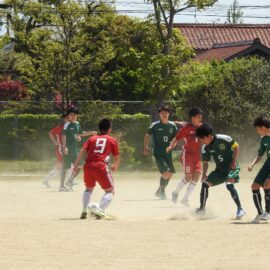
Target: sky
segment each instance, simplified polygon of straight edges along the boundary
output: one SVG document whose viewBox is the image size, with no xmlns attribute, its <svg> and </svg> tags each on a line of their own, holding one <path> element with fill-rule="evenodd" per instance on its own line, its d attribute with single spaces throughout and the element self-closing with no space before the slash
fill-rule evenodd
<svg viewBox="0 0 270 270">
<path fill-rule="evenodd" d="M 175 22 L 188 23 L 225 23 L 227 16 L 227 11 L 233 3 L 233 0 L 219 0 L 214 6 L 203 11 L 197 12 L 195 17 L 195 9 L 185 10 L 181 15 L 176 16 Z M 240 6 L 243 12 L 243 22 L 246 23 L 270 24 L 270 0 L 238 0 Z M 115 0 L 115 4 L 116 10 L 122 14 L 127 14 L 127 15 L 141 18 L 145 18 L 153 9 L 151 4 L 146 4 L 146 1 L 142 0 Z M 255 17 L 265 17 L 263 18 L 253 18 Z"/>
</svg>

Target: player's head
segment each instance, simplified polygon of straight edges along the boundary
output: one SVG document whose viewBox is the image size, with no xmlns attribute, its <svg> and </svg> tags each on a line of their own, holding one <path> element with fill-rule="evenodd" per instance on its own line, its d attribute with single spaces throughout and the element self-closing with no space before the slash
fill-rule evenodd
<svg viewBox="0 0 270 270">
<path fill-rule="evenodd" d="M 214 132 L 213 127 L 209 124 L 205 123 L 198 127 L 196 131 L 196 136 L 200 139 L 202 143 L 207 145 L 211 143 L 213 141 L 214 137 Z"/>
<path fill-rule="evenodd" d="M 79 112 L 77 108 L 69 108 L 67 112 L 68 120 L 73 123 L 77 121 L 77 119 Z"/>
<path fill-rule="evenodd" d="M 195 126 L 198 126 L 202 121 L 202 116 L 203 112 L 200 108 L 196 107 L 194 107 L 189 111 L 189 115 L 191 123 Z"/>
<path fill-rule="evenodd" d="M 111 133 L 112 127 L 111 121 L 107 119 L 102 119 L 99 123 L 98 125 L 100 133 L 105 134 L 103 133 L 109 134 Z"/>
<path fill-rule="evenodd" d="M 61 116 L 62 120 L 64 123 L 68 121 L 68 115 L 65 113 L 64 112 Z"/>
<path fill-rule="evenodd" d="M 254 121 L 253 124 L 256 129 L 256 132 L 261 136 L 266 135 L 269 131 L 270 125 L 270 121 L 264 117 L 262 116 L 257 117 Z"/>
<path fill-rule="evenodd" d="M 164 105 L 162 105 L 159 109 L 158 111 L 160 119 L 163 122 L 167 122 L 169 118 L 171 112 L 168 106 Z"/>
</svg>

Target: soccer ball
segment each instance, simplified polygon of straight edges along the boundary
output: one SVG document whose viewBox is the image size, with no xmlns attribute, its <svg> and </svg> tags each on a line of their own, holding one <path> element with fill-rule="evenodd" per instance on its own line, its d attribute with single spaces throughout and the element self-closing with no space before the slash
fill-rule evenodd
<svg viewBox="0 0 270 270">
<path fill-rule="evenodd" d="M 97 203 L 90 203 L 88 207 L 88 208 L 90 215 L 94 215 L 96 210 L 99 208 L 99 204 Z"/>
</svg>

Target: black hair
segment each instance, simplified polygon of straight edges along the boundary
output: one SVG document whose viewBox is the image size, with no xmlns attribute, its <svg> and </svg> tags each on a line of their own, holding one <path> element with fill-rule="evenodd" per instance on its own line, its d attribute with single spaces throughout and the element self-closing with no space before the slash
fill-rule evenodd
<svg viewBox="0 0 270 270">
<path fill-rule="evenodd" d="M 203 124 L 199 127 L 197 128 L 196 132 L 196 136 L 203 139 L 205 137 L 209 137 L 207 136 L 212 135 L 214 134 L 214 130 L 212 126 L 209 124 L 205 123 Z"/>
<path fill-rule="evenodd" d="M 263 127 L 270 128 L 270 121 L 263 116 L 260 116 L 256 118 L 253 123 L 254 127 Z"/>
<path fill-rule="evenodd" d="M 98 125 L 100 133 L 101 132 L 107 132 L 111 127 L 111 121 L 107 119 L 102 119 L 99 123 Z"/>
<path fill-rule="evenodd" d="M 66 115 L 68 115 L 72 113 L 77 114 L 79 114 L 79 110 L 77 108 L 73 107 L 74 108 L 69 108 L 67 111 Z"/>
<path fill-rule="evenodd" d="M 192 117 L 194 117 L 198 115 L 202 115 L 203 113 L 202 109 L 201 109 L 198 107 L 193 107 L 189 112 L 190 119 Z"/>
<path fill-rule="evenodd" d="M 159 113 L 162 111 L 167 111 L 165 112 L 171 113 L 171 111 L 167 105 L 161 105 L 163 106 L 159 107 L 158 112 Z"/>
<path fill-rule="evenodd" d="M 67 115 L 67 113 L 62 113 L 61 118 L 63 118 L 64 119 Z"/>
</svg>

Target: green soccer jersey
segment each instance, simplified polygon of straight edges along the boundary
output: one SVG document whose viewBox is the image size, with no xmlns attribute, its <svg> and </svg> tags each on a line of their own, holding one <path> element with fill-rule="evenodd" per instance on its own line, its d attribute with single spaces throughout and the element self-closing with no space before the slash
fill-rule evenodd
<svg viewBox="0 0 270 270">
<path fill-rule="evenodd" d="M 263 156 L 266 151 L 267 157 L 268 159 L 270 156 L 270 136 L 264 136 L 262 137 L 261 138 L 260 147 L 258 151 L 258 155 L 261 156 Z"/>
<path fill-rule="evenodd" d="M 233 155 L 234 151 L 233 148 L 236 143 L 232 138 L 226 135 L 222 135 L 218 134 L 214 136 L 214 139 L 212 143 L 208 145 L 203 145 L 202 150 L 202 160 L 205 161 L 210 161 L 212 156 L 214 160 L 217 168 L 222 170 L 226 170 L 230 167 L 229 166 L 233 160 Z"/>
<path fill-rule="evenodd" d="M 166 149 L 170 144 L 170 143 L 177 133 L 177 128 L 175 124 L 169 120 L 168 124 L 164 124 L 159 121 L 152 123 L 147 133 L 153 136 L 154 146 L 154 155 L 171 155 L 171 153 L 167 154 Z"/>
<path fill-rule="evenodd" d="M 65 123 L 62 134 L 66 136 L 66 145 L 68 149 L 72 151 L 73 150 L 77 150 L 77 142 L 78 134 L 81 134 L 82 132 L 80 125 L 80 123 L 78 122 L 73 123 L 68 121 L 69 122 Z"/>
</svg>

